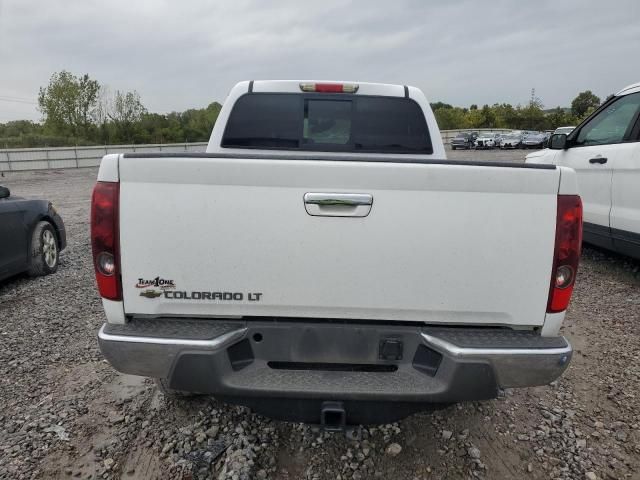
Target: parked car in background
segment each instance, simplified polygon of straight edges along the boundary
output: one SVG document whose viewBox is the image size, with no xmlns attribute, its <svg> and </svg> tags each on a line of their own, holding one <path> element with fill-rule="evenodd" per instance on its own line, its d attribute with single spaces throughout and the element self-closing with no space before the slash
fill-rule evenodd
<svg viewBox="0 0 640 480">
<path fill-rule="evenodd" d="M 66 236 L 64 224 L 62 220 L 51 203 L 45 200 L 33 200 L 12 196 L 8 188 L 0 186 L 0 281 L 25 271 L 34 276 L 50 274 L 56 271 L 58 267 L 60 252 L 66 247 Z"/>
<path fill-rule="evenodd" d="M 500 143 L 500 148 L 505 149 L 515 149 L 520 147 L 521 141 L 521 135 L 519 134 L 510 133 L 502 136 Z"/>
<path fill-rule="evenodd" d="M 584 203 L 584 238 L 585 242 L 640 259 L 640 82 L 625 88 L 608 100 L 568 135 L 562 133 L 553 135 L 550 140 L 549 149 L 527 155 L 526 162 L 531 163 L 542 163 L 570 167 L 576 171 L 579 191 Z"/>
<path fill-rule="evenodd" d="M 451 141 L 451 146 L 452 150 L 461 149 L 470 149 L 474 144 L 474 142 L 477 136 L 477 132 L 461 132 L 454 137 Z"/>
<path fill-rule="evenodd" d="M 564 134 L 568 135 L 577 127 L 573 126 L 568 126 L 564 127 L 560 127 L 556 128 L 553 134 Z"/>
<path fill-rule="evenodd" d="M 482 148 L 490 149 L 496 147 L 498 144 L 499 134 L 492 132 L 481 132 L 474 142 L 474 147 L 477 149 L 484 149 Z"/>
<path fill-rule="evenodd" d="M 522 148 L 528 149 L 532 148 L 536 148 L 541 149 L 545 147 L 550 134 L 540 132 L 536 132 L 524 136 L 521 143 Z"/>
</svg>

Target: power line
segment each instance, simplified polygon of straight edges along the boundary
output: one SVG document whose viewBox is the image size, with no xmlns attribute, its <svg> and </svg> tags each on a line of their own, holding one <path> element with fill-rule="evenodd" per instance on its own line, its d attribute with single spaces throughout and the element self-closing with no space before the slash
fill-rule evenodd
<svg viewBox="0 0 640 480">
<path fill-rule="evenodd" d="M 19 103 L 31 104 L 35 105 L 39 104 L 37 102 L 25 98 L 6 96 L 0 95 L 0 101 Z"/>
<path fill-rule="evenodd" d="M 14 99 L 18 99 L 22 100 L 33 101 L 33 97 L 24 97 L 13 95 L 0 94 L 0 97 L 2 97 Z"/>
</svg>

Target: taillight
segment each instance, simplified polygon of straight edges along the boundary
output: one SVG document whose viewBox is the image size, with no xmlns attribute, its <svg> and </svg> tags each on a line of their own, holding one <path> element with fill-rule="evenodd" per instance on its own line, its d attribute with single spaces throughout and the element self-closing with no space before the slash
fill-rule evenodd
<svg viewBox="0 0 640 480">
<path fill-rule="evenodd" d="M 547 310 L 548 313 L 555 313 L 567 310 L 575 282 L 581 249 L 582 237 L 582 205 L 581 198 L 576 195 L 558 195 L 556 231 L 553 267 Z"/>
<path fill-rule="evenodd" d="M 97 182 L 93 190 L 91 208 L 91 238 L 94 268 L 100 295 L 104 298 L 112 300 L 122 300 L 122 293 L 120 271 L 118 219 L 119 213 L 119 182 Z"/>
<path fill-rule="evenodd" d="M 359 90 L 359 85 L 355 84 L 326 83 L 325 83 L 300 83 L 300 89 L 304 92 L 334 93 L 355 93 Z"/>
</svg>

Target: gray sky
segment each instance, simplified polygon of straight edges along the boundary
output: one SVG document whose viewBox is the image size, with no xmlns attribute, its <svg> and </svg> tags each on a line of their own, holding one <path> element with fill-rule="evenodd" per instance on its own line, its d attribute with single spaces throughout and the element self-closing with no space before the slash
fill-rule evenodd
<svg viewBox="0 0 640 480">
<path fill-rule="evenodd" d="M 276 1 L 244 0 L 222 1 L 200 0 L 0 0 L 0 122 L 16 119 L 40 119 L 35 103 L 39 86 L 46 85 L 51 74 L 64 68 L 76 74 L 86 73 L 112 89 L 137 90 L 149 111 L 164 112 L 204 106 L 214 100 L 221 102 L 235 82 L 248 79 L 341 79 L 408 84 L 422 88 L 429 99 L 464 106 L 496 102 L 527 103 L 532 86 L 546 107 L 567 106 L 577 93 L 588 88 L 603 97 L 640 80 L 640 0 L 585 1 L 472 1 L 368 0 Z"/>
</svg>

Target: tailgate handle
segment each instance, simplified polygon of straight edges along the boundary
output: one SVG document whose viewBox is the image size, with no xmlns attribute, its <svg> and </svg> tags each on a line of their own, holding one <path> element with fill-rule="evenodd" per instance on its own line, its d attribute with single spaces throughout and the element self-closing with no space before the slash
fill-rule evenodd
<svg viewBox="0 0 640 480">
<path fill-rule="evenodd" d="M 308 214 L 314 216 L 364 217 L 367 216 L 370 212 L 373 201 L 373 197 L 369 194 L 349 193 L 321 193 L 309 192 L 304 195 L 304 200 L 305 208 Z"/>
</svg>

